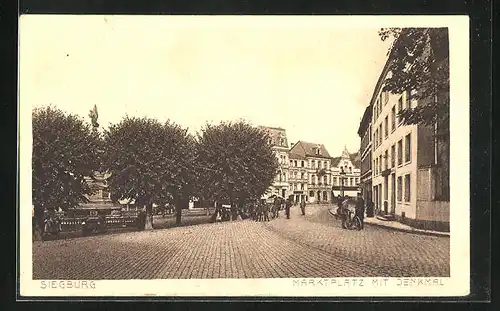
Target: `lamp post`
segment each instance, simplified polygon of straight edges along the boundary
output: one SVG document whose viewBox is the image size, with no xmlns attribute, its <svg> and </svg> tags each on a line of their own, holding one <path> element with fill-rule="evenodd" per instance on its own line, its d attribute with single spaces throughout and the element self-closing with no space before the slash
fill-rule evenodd
<svg viewBox="0 0 500 311">
<path fill-rule="evenodd" d="M 341 166 L 340 179 L 340 193 L 341 197 L 344 197 L 344 181 L 346 173 L 344 171 L 342 167 Z"/>
</svg>

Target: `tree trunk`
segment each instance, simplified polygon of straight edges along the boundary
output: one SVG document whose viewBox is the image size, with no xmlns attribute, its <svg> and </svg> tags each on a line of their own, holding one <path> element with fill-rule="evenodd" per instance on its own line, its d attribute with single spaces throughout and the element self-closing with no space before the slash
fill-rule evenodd
<svg viewBox="0 0 500 311">
<path fill-rule="evenodd" d="M 153 230 L 153 219 L 152 208 L 152 204 L 151 202 L 146 205 L 146 214 L 145 225 L 144 230 Z"/>
<path fill-rule="evenodd" d="M 35 206 L 34 211 L 34 215 L 33 220 L 32 218 L 34 228 L 33 233 L 33 240 L 38 241 L 42 240 L 43 231 L 44 227 L 43 220 L 43 208 L 38 206 L 39 207 Z"/>
<path fill-rule="evenodd" d="M 179 198 L 179 199 L 176 200 L 175 209 L 176 219 L 175 223 L 176 225 L 180 225 L 181 223 L 182 210 L 183 204 L 183 200 Z"/>
</svg>

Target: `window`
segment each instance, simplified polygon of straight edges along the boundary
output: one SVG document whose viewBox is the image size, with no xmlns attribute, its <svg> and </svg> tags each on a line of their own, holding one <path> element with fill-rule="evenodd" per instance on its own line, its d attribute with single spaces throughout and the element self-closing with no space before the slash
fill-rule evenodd
<svg viewBox="0 0 500 311">
<path fill-rule="evenodd" d="M 379 126 L 379 146 L 382 142 L 382 122 Z"/>
<path fill-rule="evenodd" d="M 410 162 L 411 160 L 411 133 L 405 136 L 405 162 Z"/>
<path fill-rule="evenodd" d="M 302 182 L 301 185 L 300 190 L 304 190 L 304 185 Z"/>
<path fill-rule="evenodd" d="M 349 167 L 349 173 L 352 174 L 352 167 Z"/>
<path fill-rule="evenodd" d="M 312 191 L 310 191 L 309 194 L 310 197 L 314 197 L 314 192 Z"/>
<path fill-rule="evenodd" d="M 328 176 L 324 176 L 324 184 L 327 185 L 328 185 Z"/>
<path fill-rule="evenodd" d="M 388 136 L 388 116 L 386 116 L 385 119 L 385 125 L 384 123 L 385 129 L 385 138 L 389 137 Z"/>
<path fill-rule="evenodd" d="M 397 179 L 397 201 L 401 202 L 402 200 L 402 178 L 400 175 Z"/>
<path fill-rule="evenodd" d="M 405 190 L 404 194 L 404 198 L 405 202 L 410 202 L 411 196 L 411 186 L 410 175 L 408 174 L 409 175 L 405 175 L 404 186 Z"/>
<path fill-rule="evenodd" d="M 382 171 L 382 155 L 380 155 L 379 158 L 379 173 L 383 172 Z"/>
<path fill-rule="evenodd" d="M 374 160 L 373 161 L 374 174 L 376 177 L 377 173 L 377 168 L 376 159 Z"/>
<path fill-rule="evenodd" d="M 293 162 L 294 161 L 290 160 L 290 166 L 293 166 Z"/>
<path fill-rule="evenodd" d="M 395 167 L 395 160 L 396 156 L 395 145 L 392 145 L 391 150 L 391 167 Z"/>
<path fill-rule="evenodd" d="M 305 177 L 303 171 L 301 174 L 301 179 L 305 179 L 303 178 Z"/>
<path fill-rule="evenodd" d="M 398 156 L 398 165 L 401 165 L 402 163 L 403 146 L 402 140 L 399 140 L 398 143 L 398 152 L 397 150 Z"/>
<path fill-rule="evenodd" d="M 412 95 L 410 90 L 407 90 L 405 93 L 406 100 L 405 101 L 405 108 L 411 108 L 411 95 Z"/>
<path fill-rule="evenodd" d="M 301 166 L 304 167 L 304 161 L 301 161 Z"/>
<path fill-rule="evenodd" d="M 384 155 L 385 159 L 384 158 L 385 169 L 388 169 L 388 150 L 386 150 Z"/>
<path fill-rule="evenodd" d="M 337 185 L 337 177 L 333 177 L 333 185 Z"/>
<path fill-rule="evenodd" d="M 402 96 L 401 96 L 398 101 L 398 113 L 402 111 L 403 109 L 403 101 Z M 400 119 L 398 123 L 399 124 L 401 123 L 402 119 Z"/>
<path fill-rule="evenodd" d="M 295 159 L 294 164 L 294 166 L 297 167 L 297 161 Z"/>
<path fill-rule="evenodd" d="M 349 178 L 348 181 L 348 186 L 351 186 L 352 184 L 352 178 Z"/>
<path fill-rule="evenodd" d="M 396 108 L 397 107 L 393 106 L 391 112 L 391 131 L 394 131 L 396 127 Z"/>
</svg>

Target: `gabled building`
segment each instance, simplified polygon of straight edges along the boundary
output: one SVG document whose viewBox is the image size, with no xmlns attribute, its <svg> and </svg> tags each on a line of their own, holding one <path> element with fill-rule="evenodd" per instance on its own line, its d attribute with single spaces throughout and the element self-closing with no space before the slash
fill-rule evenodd
<svg viewBox="0 0 500 311">
<path fill-rule="evenodd" d="M 259 126 L 259 128 L 267 133 L 269 137 L 269 144 L 271 144 L 279 163 L 279 169 L 277 174 L 272 184 L 268 190 L 267 193 L 268 196 L 274 195 L 278 195 L 284 198 L 287 198 L 289 190 L 288 173 L 289 166 L 288 168 L 289 159 L 288 152 L 289 148 L 285 129 L 277 127 L 273 127 Z"/>
<path fill-rule="evenodd" d="M 359 153 L 350 153 L 345 146 L 342 156 L 333 158 L 331 167 L 332 181 L 332 194 L 337 196 L 343 193 L 346 196 L 355 197 L 359 191 L 360 177 L 360 158 Z"/>
<path fill-rule="evenodd" d="M 323 144 L 319 144 L 301 141 L 294 144 L 290 150 L 290 170 L 296 172 L 301 179 L 296 179 L 302 190 L 298 190 L 306 193 L 298 193 L 293 197 L 295 201 L 305 198 L 307 202 L 316 202 L 318 203 L 331 201 L 331 162 L 332 158 Z M 307 180 L 307 184 L 304 188 L 302 185 Z"/>
</svg>

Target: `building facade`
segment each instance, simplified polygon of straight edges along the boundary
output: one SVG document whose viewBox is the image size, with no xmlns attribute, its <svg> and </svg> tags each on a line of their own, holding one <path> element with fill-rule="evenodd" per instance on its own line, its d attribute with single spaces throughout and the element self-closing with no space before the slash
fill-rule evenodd
<svg viewBox="0 0 500 311">
<path fill-rule="evenodd" d="M 308 162 L 307 158 L 305 156 L 295 153 L 289 153 L 289 176 L 290 192 L 289 197 L 295 202 L 302 202 L 304 201 L 308 202 L 309 177 Z"/>
<path fill-rule="evenodd" d="M 351 154 L 345 147 L 341 157 L 332 158 L 332 195 L 337 196 L 343 194 L 344 196 L 355 197 L 360 190 L 360 167 L 359 169 L 360 162 L 359 153 L 355 153 Z"/>
<path fill-rule="evenodd" d="M 373 201 L 372 192 L 372 130 L 371 126 L 373 107 L 371 104 L 365 110 L 358 130 L 358 134 L 361 140 L 359 152 L 360 156 L 361 165 L 360 166 L 360 188 L 362 195 L 366 201 Z"/>
<path fill-rule="evenodd" d="M 300 187 L 294 195 L 293 199 L 298 203 L 302 199 L 310 203 L 322 203 L 331 202 L 331 180 L 332 176 L 331 165 L 331 157 L 324 145 L 301 141 L 299 141 L 292 146 L 289 152 L 290 158 L 290 170 L 297 174 L 294 180 L 295 187 Z"/>
<path fill-rule="evenodd" d="M 398 116 L 398 112 L 406 108 L 415 108 L 419 103 L 411 97 L 417 92 L 411 89 L 400 94 L 394 94 L 382 91 L 385 79 L 391 74 L 388 70 L 389 59 L 377 83 L 369 106 L 372 110 L 371 127 L 372 170 L 371 168 L 373 201 L 377 212 L 384 215 L 390 215 L 403 222 L 419 227 L 432 228 L 449 228 L 449 201 L 438 201 L 434 196 L 436 184 L 432 182 L 433 166 L 436 155 L 432 129 L 422 125 L 404 125 Z"/>
<path fill-rule="evenodd" d="M 272 184 L 269 188 L 267 192 L 267 196 L 276 195 L 287 198 L 289 194 L 289 148 L 285 129 L 277 127 L 273 127 L 259 126 L 259 128 L 267 133 L 269 137 L 269 144 L 272 145 L 272 148 L 278 160 L 279 166 L 278 172 Z"/>
</svg>

